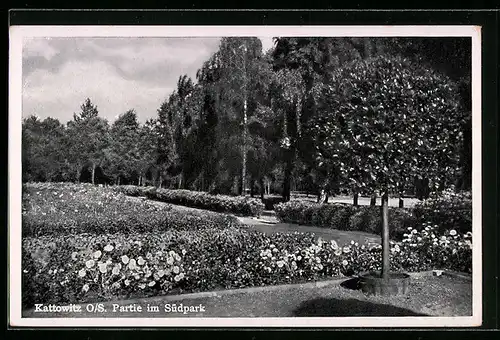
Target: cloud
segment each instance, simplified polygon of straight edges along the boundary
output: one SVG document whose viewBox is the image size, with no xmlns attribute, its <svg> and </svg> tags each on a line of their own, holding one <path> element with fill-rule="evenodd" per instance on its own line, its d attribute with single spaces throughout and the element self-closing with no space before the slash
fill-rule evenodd
<svg viewBox="0 0 500 340">
<path fill-rule="evenodd" d="M 111 121 L 118 115 L 132 108 L 136 110 L 141 121 L 156 116 L 156 110 L 174 89 L 179 75 L 186 74 L 194 79 L 198 69 L 209 56 L 217 50 L 220 38 L 39 38 L 34 38 L 23 41 L 23 117 L 35 114 L 42 118 L 50 116 L 65 122 L 71 119 L 73 112 L 77 112 L 82 102 L 88 97 L 98 106 L 101 115 Z"/>
<path fill-rule="evenodd" d="M 137 81 L 125 79 L 117 74 L 112 66 L 105 62 L 99 61 L 87 62 L 73 61 L 65 63 L 56 74 L 44 69 L 33 71 L 25 80 L 23 92 L 23 116 L 35 114 L 42 118 L 49 116 L 59 119 L 62 123 L 72 119 L 72 114 L 79 111 L 79 107 L 88 96 L 98 108 L 99 112 L 102 117 L 112 121 L 120 114 L 132 108 L 136 109 L 140 120 L 144 121 L 148 118 L 155 116 L 157 108 L 173 89 L 172 87 L 154 86 Z"/>
<path fill-rule="evenodd" d="M 35 114 L 42 118 L 49 117 L 58 118 L 62 123 L 72 119 L 72 114 L 78 111 L 82 102 L 88 97 L 97 105 L 101 116 L 111 121 L 118 115 L 132 108 L 136 110 L 141 121 L 154 117 L 159 106 L 175 88 L 179 76 L 186 74 L 194 79 L 197 71 L 203 64 L 219 47 L 220 38 L 215 37 L 211 38 L 158 38 L 154 37 L 134 38 L 47 38 L 27 38 L 23 42 L 23 117 Z M 272 37 L 260 37 L 264 52 L 272 46 Z"/>
</svg>

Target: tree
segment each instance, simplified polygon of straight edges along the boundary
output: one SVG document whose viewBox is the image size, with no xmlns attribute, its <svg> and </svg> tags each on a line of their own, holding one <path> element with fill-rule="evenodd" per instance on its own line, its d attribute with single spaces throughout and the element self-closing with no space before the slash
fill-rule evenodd
<svg viewBox="0 0 500 340">
<path fill-rule="evenodd" d="M 76 172 L 76 180 L 79 181 L 82 168 L 86 165 L 91 166 L 91 181 L 95 185 L 95 173 L 96 167 L 102 165 L 105 159 L 105 151 L 109 143 L 108 128 L 108 121 L 99 117 L 97 108 L 88 97 L 81 106 L 81 112 L 73 115 L 74 119 L 67 124 L 69 141 L 68 141 L 71 158 L 71 162 Z"/>
<path fill-rule="evenodd" d="M 22 144 L 23 150 L 22 154 L 23 176 L 23 181 L 61 181 L 68 180 L 69 175 L 67 157 L 67 150 L 64 146 L 65 128 L 57 119 L 49 117 L 41 121 L 34 115 L 23 120 L 22 129 Z"/>
<path fill-rule="evenodd" d="M 230 105 L 226 106 L 228 109 L 231 105 L 239 120 L 241 129 L 241 142 L 239 143 L 241 148 L 241 170 L 240 193 L 244 195 L 246 191 L 247 175 L 247 156 L 249 141 L 248 127 L 249 111 L 249 98 L 253 97 L 250 91 L 253 77 L 252 70 L 258 70 L 253 65 L 262 55 L 262 45 L 260 39 L 253 37 L 247 38 L 241 37 L 232 37 L 230 38 L 222 38 L 218 56 L 220 60 L 220 65 L 221 71 L 220 76 L 221 85 L 223 85 L 226 99 Z"/>
<path fill-rule="evenodd" d="M 106 158 L 109 163 L 109 170 L 114 175 L 116 184 L 119 184 L 121 178 L 130 178 L 132 175 L 140 166 L 141 161 L 139 152 L 140 142 L 140 133 L 139 128 L 140 128 L 135 110 L 132 109 L 120 115 L 112 125 L 110 131 L 110 144 L 106 151 Z"/>
<path fill-rule="evenodd" d="M 459 169 L 458 149 L 462 139 L 461 125 L 465 118 L 459 109 L 456 86 L 449 78 L 430 69 L 401 58 L 378 57 L 371 59 L 353 62 L 333 72 L 332 82 L 322 94 L 325 104 L 315 118 L 311 129 L 314 133 L 317 167 L 329 167 L 338 173 L 340 180 L 354 191 L 369 193 L 378 190 L 383 193 L 383 276 L 387 279 L 389 272 L 388 193 L 400 191 L 403 184 L 408 182 L 412 177 L 428 177 L 435 188 L 443 188 L 450 185 L 454 175 Z"/>
</svg>

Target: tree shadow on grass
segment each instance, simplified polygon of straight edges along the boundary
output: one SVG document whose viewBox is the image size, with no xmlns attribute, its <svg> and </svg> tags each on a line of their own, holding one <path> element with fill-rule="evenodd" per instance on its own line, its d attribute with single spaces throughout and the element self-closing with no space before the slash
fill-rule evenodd
<svg viewBox="0 0 500 340">
<path fill-rule="evenodd" d="M 358 316 L 428 316 L 428 315 L 415 312 L 411 310 L 384 304 L 380 304 L 352 299 L 337 299 L 333 298 L 329 299 L 323 298 L 319 298 L 305 302 L 294 311 L 294 316 L 301 317 L 325 317 Z"/>
</svg>

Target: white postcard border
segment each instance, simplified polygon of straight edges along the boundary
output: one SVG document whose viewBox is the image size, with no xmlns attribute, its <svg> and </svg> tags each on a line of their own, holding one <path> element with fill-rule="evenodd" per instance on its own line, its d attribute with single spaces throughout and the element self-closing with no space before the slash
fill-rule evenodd
<svg viewBox="0 0 500 340">
<path fill-rule="evenodd" d="M 202 327 L 210 328 L 243 327 L 284 327 L 288 328 L 305 327 L 469 327 L 482 325 L 482 250 L 481 136 L 481 28 L 477 26 L 438 26 L 416 25 L 414 26 L 10 26 L 9 37 L 9 143 L 8 170 L 9 174 L 8 229 L 8 298 L 9 322 L 10 326 L 31 327 Z M 264 36 L 268 37 L 293 36 L 379 37 L 401 36 L 412 37 L 472 37 L 472 115 L 473 165 L 472 176 L 473 214 L 473 300 L 471 317 L 325 317 L 261 318 L 110 318 L 22 318 L 21 311 L 21 197 L 22 187 L 21 183 L 22 77 L 22 39 L 33 37 L 220 37 L 222 36 Z"/>
</svg>

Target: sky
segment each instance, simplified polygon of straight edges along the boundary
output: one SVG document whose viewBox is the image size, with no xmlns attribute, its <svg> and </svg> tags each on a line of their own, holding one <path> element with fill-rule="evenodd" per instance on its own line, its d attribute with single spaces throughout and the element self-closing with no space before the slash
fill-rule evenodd
<svg viewBox="0 0 500 340">
<path fill-rule="evenodd" d="M 140 123 L 156 116 L 156 111 L 175 88 L 180 75 L 186 74 L 195 80 L 196 72 L 202 65 L 218 48 L 220 38 L 213 37 L 191 38 L 25 38 L 23 42 L 22 78 L 23 82 L 22 105 L 23 117 L 35 115 L 42 119 L 48 117 L 57 118 L 62 124 L 70 121 L 87 97 L 97 106 L 100 116 L 112 122 L 121 114 L 130 109 L 136 110 Z M 272 38 L 262 36 L 263 52 L 272 47 Z"/>
</svg>

